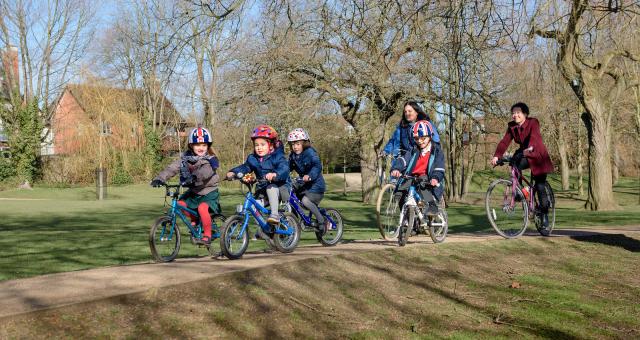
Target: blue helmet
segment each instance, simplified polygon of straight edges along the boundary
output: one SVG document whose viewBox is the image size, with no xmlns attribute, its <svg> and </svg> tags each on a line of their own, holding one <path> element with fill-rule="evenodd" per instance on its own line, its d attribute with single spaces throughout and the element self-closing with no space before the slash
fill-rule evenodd
<svg viewBox="0 0 640 340">
<path fill-rule="evenodd" d="M 417 122 L 416 122 L 413 127 L 413 136 L 416 137 L 433 137 L 434 133 L 434 128 L 432 124 L 428 121 L 426 120 L 422 120 Z"/>
<path fill-rule="evenodd" d="M 195 128 L 191 131 L 188 143 L 190 144 L 201 143 L 206 143 L 209 145 L 213 144 L 212 143 L 212 139 L 211 135 L 207 129 L 202 127 L 199 127 Z"/>
</svg>

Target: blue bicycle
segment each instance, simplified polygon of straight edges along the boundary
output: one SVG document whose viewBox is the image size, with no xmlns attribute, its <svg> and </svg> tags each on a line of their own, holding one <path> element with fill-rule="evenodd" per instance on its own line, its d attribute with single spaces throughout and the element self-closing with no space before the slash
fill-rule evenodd
<svg viewBox="0 0 640 340">
<path fill-rule="evenodd" d="M 171 201 L 170 206 L 165 215 L 158 218 L 152 226 L 149 235 L 149 244 L 152 256 L 156 262 L 171 262 L 176 258 L 180 250 L 181 244 L 181 237 L 178 225 L 178 218 L 182 221 L 189 231 L 192 244 L 205 247 L 212 256 L 218 255 L 213 249 L 210 244 L 202 242 L 203 229 L 198 212 L 178 204 L 178 199 L 181 193 L 182 185 L 165 185 L 165 207 L 167 204 L 167 197 L 171 197 Z M 218 214 L 211 214 L 212 222 L 212 240 L 220 237 L 220 232 L 219 228 L 225 219 L 224 215 Z M 198 218 L 194 225 L 187 216 L 187 213 Z"/>
<path fill-rule="evenodd" d="M 293 180 L 294 186 L 290 192 L 289 202 L 285 206 L 285 210 L 292 213 L 296 218 L 298 222 L 302 227 L 302 231 L 311 231 L 315 232 L 317 240 L 324 246 L 333 246 L 337 244 L 341 241 L 343 233 L 343 220 L 341 215 L 338 210 L 331 208 L 318 208 L 325 219 L 325 224 L 316 229 L 317 223 L 313 215 L 310 210 L 307 216 L 304 211 L 302 203 L 294 193 L 304 182 L 299 178 Z"/>
<path fill-rule="evenodd" d="M 243 256 L 248 247 L 250 234 L 248 228 L 250 217 L 253 217 L 258 226 L 258 235 L 267 242 L 270 247 L 284 253 L 291 253 L 297 246 L 300 239 L 300 228 L 295 217 L 290 213 L 280 213 L 280 223 L 277 225 L 268 224 L 263 216 L 270 214 L 270 210 L 265 208 L 254 196 L 252 192 L 254 183 L 252 180 L 243 178 L 242 174 L 237 174 L 237 180 L 239 180 L 248 187 L 244 203 L 237 206 L 236 214 L 230 217 L 225 221 L 221 232 L 220 243 L 223 254 L 230 259 L 237 259 Z M 267 180 L 258 180 L 257 184 L 267 184 Z"/>
</svg>

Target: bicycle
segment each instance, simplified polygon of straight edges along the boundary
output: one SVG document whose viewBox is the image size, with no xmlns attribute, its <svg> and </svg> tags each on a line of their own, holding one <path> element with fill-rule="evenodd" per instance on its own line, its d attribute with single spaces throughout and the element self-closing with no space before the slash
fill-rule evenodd
<svg viewBox="0 0 640 340">
<path fill-rule="evenodd" d="M 213 257 L 218 255 L 210 244 L 202 243 L 203 229 L 202 225 L 198 212 L 178 204 L 178 199 L 181 193 L 182 185 L 165 185 L 165 207 L 167 204 L 167 197 L 171 197 L 171 202 L 166 214 L 157 218 L 150 230 L 149 239 L 149 244 L 152 256 L 156 262 L 172 262 L 177 256 L 181 247 L 181 236 L 178 224 L 178 218 L 182 221 L 189 231 L 191 243 L 195 245 L 204 246 Z M 212 232 L 211 241 L 220 237 L 219 227 L 225 219 L 222 214 L 212 214 Z M 198 218 L 194 226 L 187 216 L 187 213 Z"/>
<path fill-rule="evenodd" d="M 396 188 L 397 178 L 387 177 L 387 171 L 386 171 L 388 159 L 393 157 L 392 164 L 399 156 L 384 156 L 379 164 L 378 182 L 381 187 L 376 202 L 376 216 L 378 228 L 381 235 L 385 240 L 390 241 L 396 239 L 399 231 L 398 224 L 399 215 L 400 211 L 398 202 L 395 199 L 394 195 Z"/>
<path fill-rule="evenodd" d="M 304 182 L 299 177 L 293 180 L 294 186 L 290 192 L 290 197 L 288 202 L 284 207 L 285 211 L 292 213 L 296 218 L 303 231 L 313 231 L 315 234 L 318 241 L 324 246 L 334 246 L 341 241 L 343 233 L 343 220 L 339 210 L 332 208 L 322 208 L 318 207 L 325 220 L 325 225 L 321 227 L 324 229 L 323 232 L 319 232 L 314 228 L 315 216 L 309 211 L 308 215 L 304 212 L 302 203 L 301 202 L 296 195 L 295 192 Z"/>
<path fill-rule="evenodd" d="M 254 181 L 249 178 L 245 179 L 243 175 L 239 173 L 234 179 L 240 180 L 248 189 L 246 194 L 244 204 L 236 206 L 236 214 L 226 219 L 222 228 L 220 239 L 220 244 L 222 249 L 222 253 L 229 259 L 237 259 L 243 256 L 248 247 L 249 241 L 249 234 L 248 225 L 251 216 L 258 226 L 257 233 L 267 243 L 269 247 L 283 253 L 291 253 L 297 246 L 300 239 L 300 228 L 294 215 L 290 213 L 280 213 L 280 223 L 274 226 L 265 221 L 263 214 L 270 214 L 270 210 L 265 208 L 254 196 L 253 189 Z M 266 184 L 270 182 L 265 180 L 257 180 L 255 184 Z"/>
<path fill-rule="evenodd" d="M 417 232 L 428 233 L 434 243 L 442 243 L 446 238 L 448 230 L 448 217 L 444 197 L 440 200 L 439 205 L 438 214 L 434 216 L 427 215 L 423 213 L 421 208 L 427 205 L 416 189 L 416 184 L 421 185 L 431 186 L 427 178 L 422 178 L 403 174 L 402 178 L 412 181 L 407 193 L 406 198 L 399 215 L 398 242 L 399 246 L 405 246 L 412 231 L 416 230 Z"/>
<path fill-rule="evenodd" d="M 486 194 L 485 201 L 487 217 L 495 231 L 501 236 L 508 239 L 520 237 L 526 230 L 528 226 L 529 220 L 532 216 L 537 230 L 542 236 L 549 236 L 555 225 L 555 199 L 553 191 L 548 182 L 545 184 L 545 188 L 549 202 L 549 222 L 547 228 L 542 225 L 539 197 L 537 197 L 535 189 L 527 179 L 522 176 L 522 171 L 511 163 L 511 157 L 504 157 L 498 160 L 497 165 L 503 165 L 507 162 L 511 169 L 511 174 L 510 179 L 499 178 L 495 180 L 490 184 Z M 523 192 L 521 181 L 525 182 L 528 189 Z"/>
</svg>

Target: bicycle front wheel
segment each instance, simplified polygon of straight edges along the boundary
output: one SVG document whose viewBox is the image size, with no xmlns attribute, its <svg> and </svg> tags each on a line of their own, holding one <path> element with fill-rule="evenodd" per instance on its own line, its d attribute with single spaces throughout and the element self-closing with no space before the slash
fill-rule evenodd
<svg viewBox="0 0 640 340">
<path fill-rule="evenodd" d="M 377 222 L 380 234 L 384 239 L 388 241 L 396 239 L 398 237 L 400 221 L 399 220 L 401 207 L 400 209 L 397 199 L 394 196 L 395 184 L 390 183 L 383 186 L 379 193 L 377 198 L 376 211 Z"/>
<path fill-rule="evenodd" d="M 333 222 L 333 224 L 327 219 L 324 226 L 325 229 L 323 234 L 316 232 L 316 237 L 319 242 L 324 246 L 333 246 L 339 243 L 342 237 L 343 233 L 343 222 L 341 214 L 337 210 L 329 207 L 326 211 L 326 217 L 329 217 Z"/>
<path fill-rule="evenodd" d="M 407 242 L 414 225 L 415 221 L 415 207 L 411 206 L 412 207 L 408 207 L 407 211 L 404 215 L 403 220 L 399 228 L 398 239 L 398 243 L 400 247 L 405 246 Z"/>
<path fill-rule="evenodd" d="M 431 238 L 434 243 L 439 243 L 443 242 L 446 238 L 448 230 L 448 216 L 446 210 L 446 206 L 444 196 L 441 200 L 438 214 L 429 220 L 429 234 Z"/>
<path fill-rule="evenodd" d="M 228 218 L 225 222 L 222 228 L 220 240 L 220 246 L 224 256 L 230 259 L 237 259 L 242 257 L 248 247 L 249 241 L 249 235 L 248 228 L 243 228 L 244 218 L 239 215 L 235 215 Z"/>
<path fill-rule="evenodd" d="M 280 216 L 281 222 L 276 228 L 281 230 L 285 230 L 292 231 L 292 234 L 289 235 L 273 233 L 273 241 L 275 248 L 279 251 L 283 253 L 289 253 L 293 251 L 297 246 L 300 239 L 300 235 L 301 231 L 296 219 L 293 214 L 289 213 L 281 213 Z"/>
<path fill-rule="evenodd" d="M 513 188 L 512 182 L 504 179 L 498 179 L 491 183 L 487 191 L 485 200 L 487 217 L 492 226 L 499 235 L 505 238 L 516 238 L 522 235 L 526 230 L 528 223 L 528 205 L 521 190 L 517 187 Z M 513 193 L 515 188 L 515 198 Z"/>
<path fill-rule="evenodd" d="M 151 228 L 149 236 L 149 244 L 152 256 L 156 262 L 171 262 L 176 258 L 179 252 L 181 243 L 180 240 L 180 233 L 178 227 L 172 223 L 172 219 L 168 216 L 160 216 L 155 222 Z"/>
</svg>

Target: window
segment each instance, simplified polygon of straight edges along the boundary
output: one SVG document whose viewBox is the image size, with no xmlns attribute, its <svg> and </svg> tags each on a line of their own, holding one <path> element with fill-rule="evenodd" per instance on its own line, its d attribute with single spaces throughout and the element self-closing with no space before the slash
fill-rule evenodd
<svg viewBox="0 0 640 340">
<path fill-rule="evenodd" d="M 103 121 L 101 125 L 101 134 L 104 135 L 111 135 L 112 133 L 111 127 L 109 123 Z"/>
</svg>

